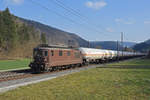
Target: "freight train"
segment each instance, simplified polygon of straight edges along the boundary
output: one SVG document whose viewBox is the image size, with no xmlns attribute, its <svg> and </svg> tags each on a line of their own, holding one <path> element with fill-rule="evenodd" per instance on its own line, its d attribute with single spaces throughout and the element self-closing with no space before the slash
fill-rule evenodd
<svg viewBox="0 0 150 100">
<path fill-rule="evenodd" d="M 127 52 L 108 50 L 101 49 L 87 48 L 82 47 L 78 48 L 69 47 L 61 46 L 55 46 L 41 45 L 33 49 L 33 60 L 29 65 L 33 72 L 42 72 L 52 70 L 64 69 L 78 66 L 87 65 L 90 63 L 100 63 L 108 61 L 113 61 L 119 59 L 123 59 L 137 57 L 143 56 L 145 55 L 144 53 L 136 52 Z"/>
</svg>

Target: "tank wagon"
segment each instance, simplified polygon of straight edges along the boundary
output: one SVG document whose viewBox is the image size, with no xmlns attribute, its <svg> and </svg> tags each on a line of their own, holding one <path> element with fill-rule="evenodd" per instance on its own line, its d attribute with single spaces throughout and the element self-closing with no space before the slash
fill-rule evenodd
<svg viewBox="0 0 150 100">
<path fill-rule="evenodd" d="M 122 51 L 124 52 L 120 51 L 107 50 L 101 49 L 87 48 L 79 48 L 79 51 L 80 49 L 82 56 L 83 54 L 83 61 L 91 63 L 96 62 L 96 63 L 100 63 L 102 62 L 111 60 L 124 59 L 130 58 L 143 56 L 145 55 L 144 53 L 134 52 L 128 52 Z"/>
<path fill-rule="evenodd" d="M 61 46 L 55 46 L 41 45 L 33 49 L 33 60 L 29 65 L 33 72 L 43 72 L 47 70 L 54 70 L 68 68 L 76 66 L 80 66 L 91 63 L 100 63 L 106 61 L 112 61 L 118 59 L 123 59 L 135 57 L 144 56 L 145 54 L 137 52 L 124 52 L 120 51 L 106 50 L 102 49 L 86 48 L 80 47 L 82 48 L 76 48 Z"/>
</svg>

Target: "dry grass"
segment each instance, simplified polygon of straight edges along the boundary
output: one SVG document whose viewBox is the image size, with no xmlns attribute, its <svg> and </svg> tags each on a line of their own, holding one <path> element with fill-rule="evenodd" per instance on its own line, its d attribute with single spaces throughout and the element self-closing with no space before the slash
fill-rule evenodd
<svg viewBox="0 0 150 100">
<path fill-rule="evenodd" d="M 17 45 L 17 47 L 12 49 L 13 50 L 8 51 L 4 51 L 4 50 L 0 52 L 0 60 L 9 60 L 12 59 L 10 60 L 18 59 L 27 58 L 31 58 L 32 57 L 33 49 L 34 48 L 39 44 L 40 44 L 40 41 L 33 41 L 35 42 L 31 41 L 26 43 L 25 43 L 21 45 Z"/>
</svg>

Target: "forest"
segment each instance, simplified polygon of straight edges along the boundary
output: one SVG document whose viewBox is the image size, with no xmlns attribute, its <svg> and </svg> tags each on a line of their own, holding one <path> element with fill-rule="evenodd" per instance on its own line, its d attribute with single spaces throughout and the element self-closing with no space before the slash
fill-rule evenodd
<svg viewBox="0 0 150 100">
<path fill-rule="evenodd" d="M 0 11 L 0 59 L 13 59 L 20 58 L 31 57 L 32 55 L 32 49 L 39 44 L 44 43 L 46 43 L 46 37 L 45 33 L 40 32 L 40 30 L 38 30 L 32 26 L 27 24 L 22 21 L 17 17 L 11 14 L 8 8 L 7 7 L 4 11 Z"/>
</svg>

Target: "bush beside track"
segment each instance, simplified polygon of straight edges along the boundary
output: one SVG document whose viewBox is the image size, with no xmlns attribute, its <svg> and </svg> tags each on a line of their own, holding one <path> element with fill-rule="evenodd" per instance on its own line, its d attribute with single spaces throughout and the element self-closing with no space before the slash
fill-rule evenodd
<svg viewBox="0 0 150 100">
<path fill-rule="evenodd" d="M 122 69 L 118 68 L 114 68 L 115 66 L 114 64 L 112 68 L 107 68 L 107 65 L 105 66 L 106 68 L 102 68 L 100 67 L 92 69 L 69 75 L 43 82 L 36 84 L 26 86 L 1 94 L 0 95 L 0 100 L 149 100 L 150 98 L 150 86 L 149 88 L 150 81 L 150 77 L 149 79 L 150 74 L 150 60 L 146 59 L 142 60 L 138 59 L 140 60 L 135 60 L 126 62 L 122 62 L 118 65 L 120 66 L 125 64 L 125 66 L 129 66 L 132 68 L 126 68 Z M 145 69 L 145 62 L 149 62 L 147 65 Z M 134 67 L 130 66 L 133 62 L 134 63 Z M 138 69 L 135 69 L 137 65 Z M 137 62 L 136 64 L 135 66 L 135 62 Z M 139 65 L 140 63 L 140 67 L 139 69 Z"/>
</svg>

